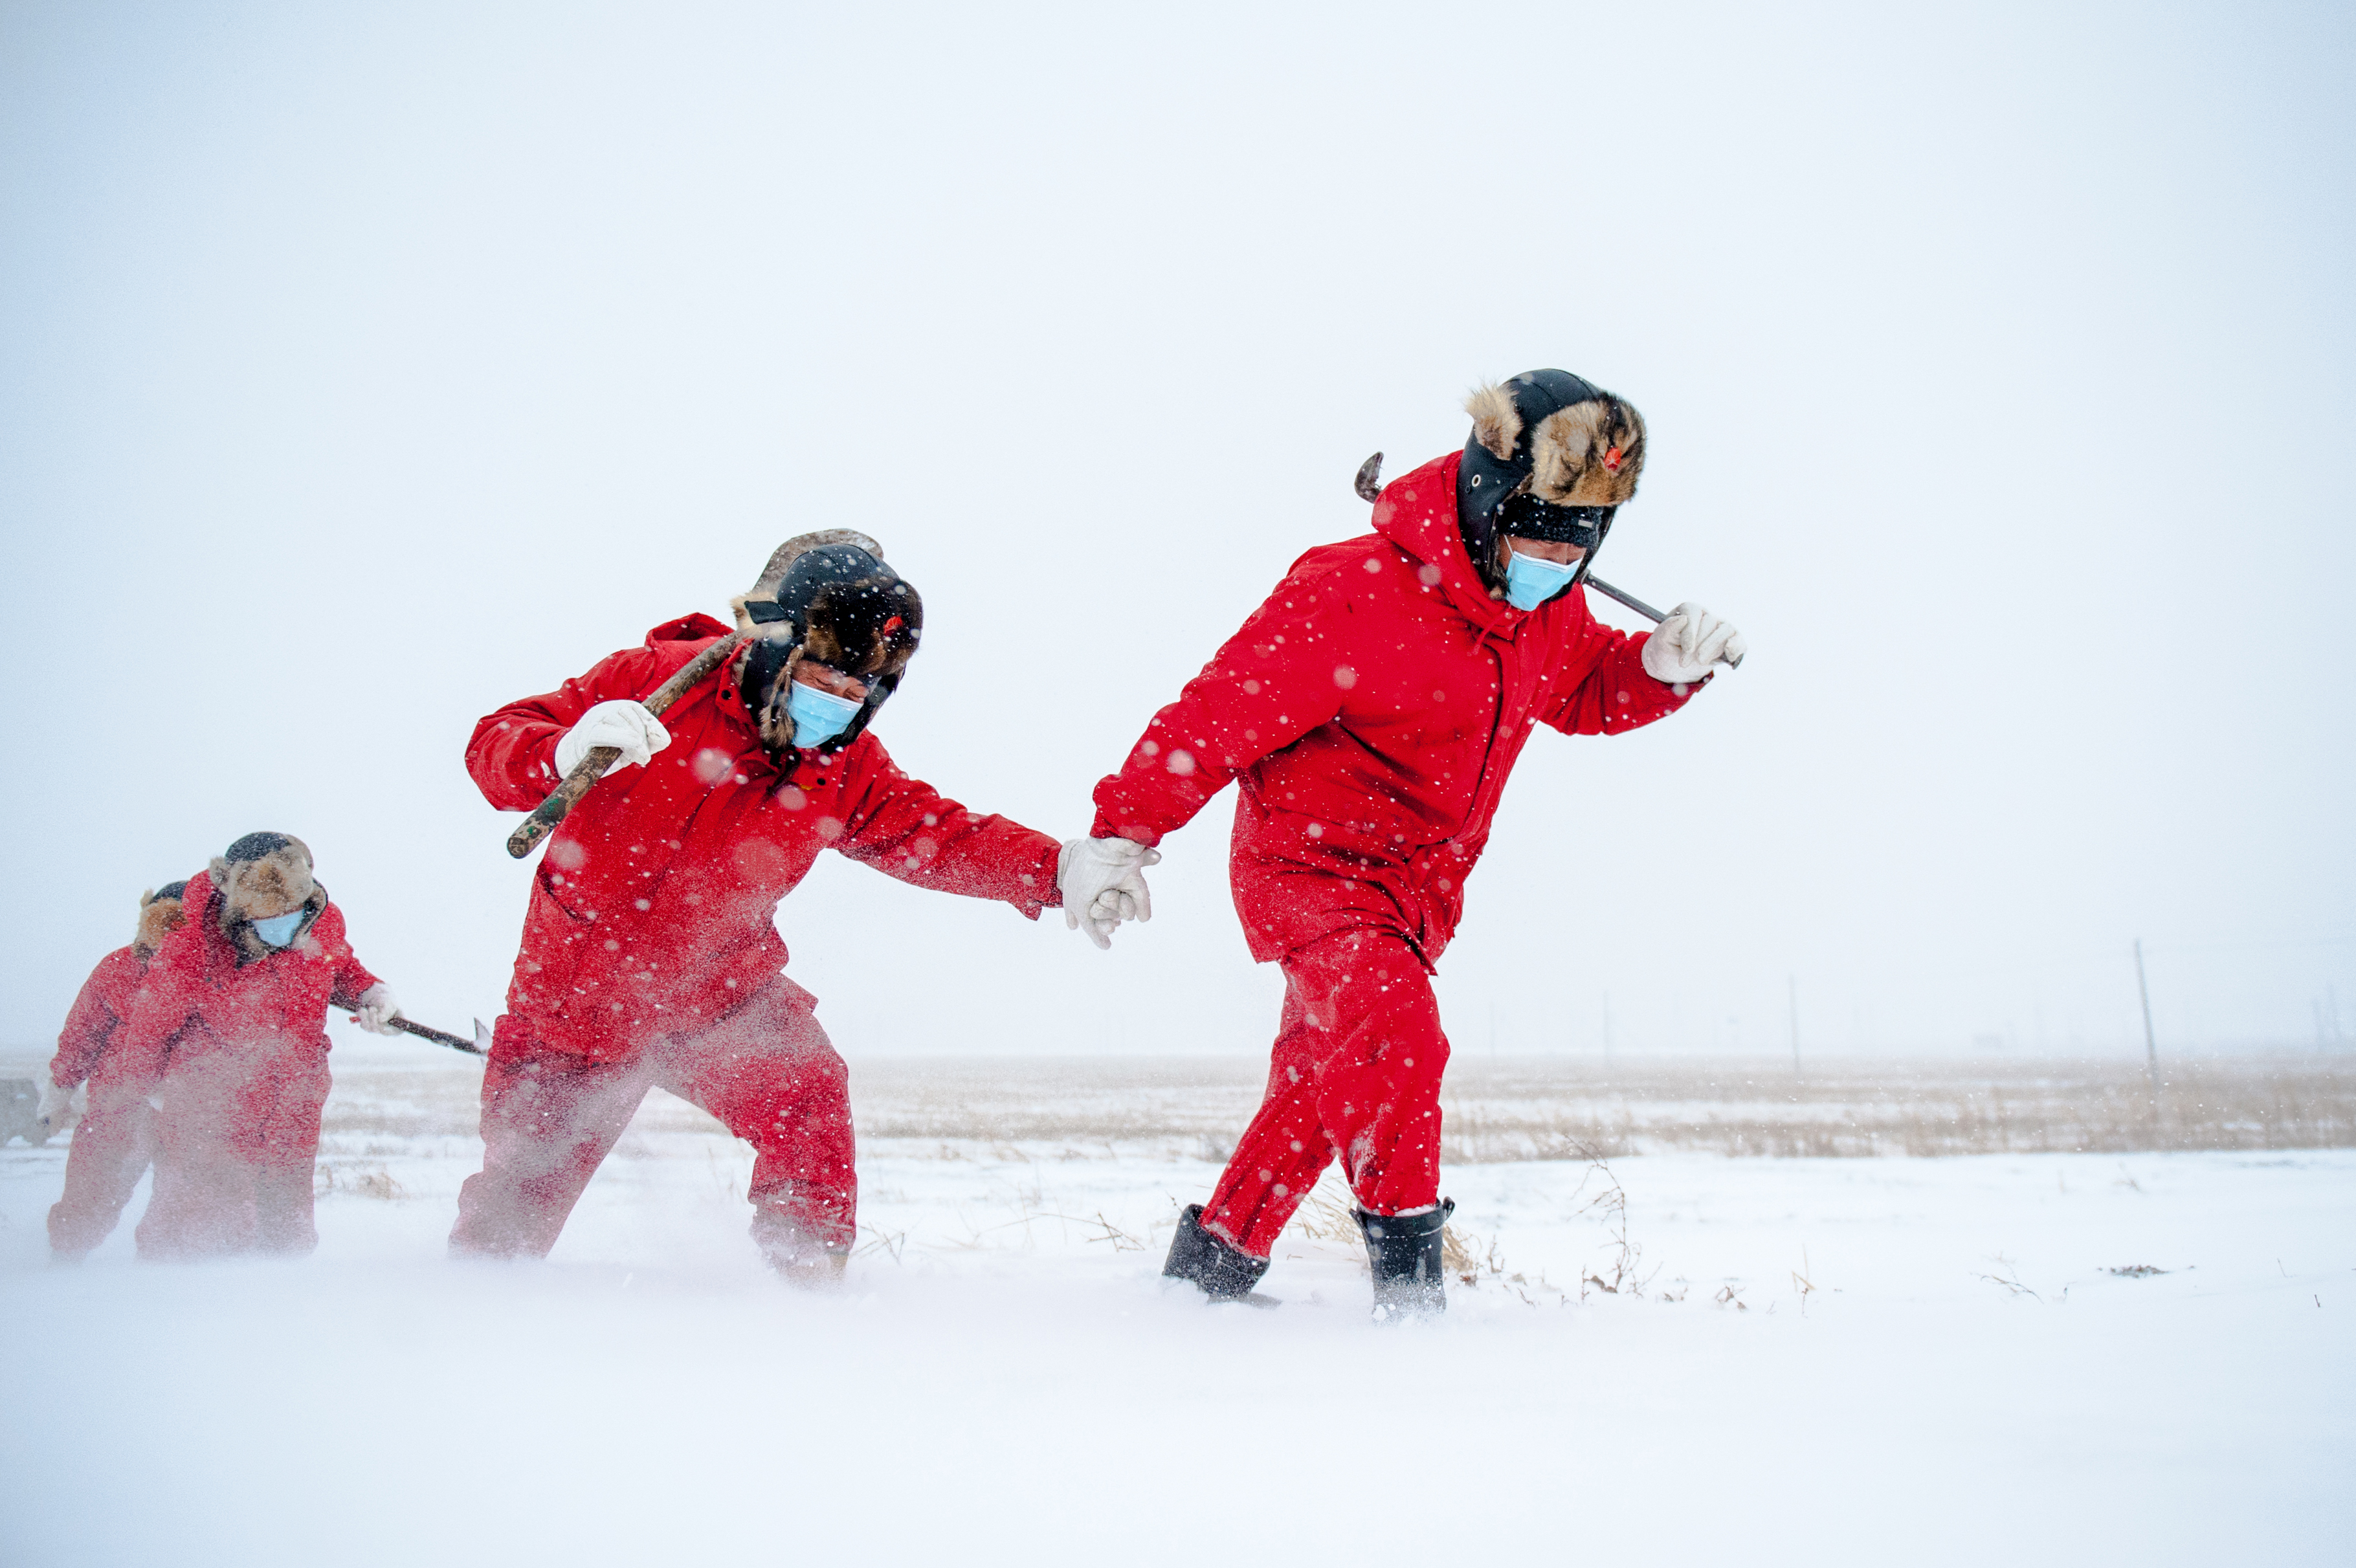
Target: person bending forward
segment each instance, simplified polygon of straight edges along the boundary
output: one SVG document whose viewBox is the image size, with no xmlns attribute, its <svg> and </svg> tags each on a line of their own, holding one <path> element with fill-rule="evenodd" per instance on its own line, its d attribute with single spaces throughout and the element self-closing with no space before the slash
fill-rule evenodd
<svg viewBox="0 0 2356 1568">
<path fill-rule="evenodd" d="M 330 1005 L 351 1009 L 371 1032 L 392 1035 L 398 1007 L 391 990 L 360 965 L 345 935 L 343 913 L 315 878 L 312 855 L 304 842 L 284 833 L 259 832 L 243 836 L 186 886 L 183 923 L 165 936 L 136 995 L 130 1019 L 109 1047 L 91 1082 L 91 1119 L 133 1117 L 152 1093 L 162 1103 L 154 1118 L 154 1191 L 134 1235 L 142 1258 L 190 1258 L 256 1251 L 303 1254 L 315 1248 L 314 1179 L 322 1109 L 330 1086 L 325 1018 Z"/>
<path fill-rule="evenodd" d="M 1328 1163 L 1339 1157 L 1355 1194 L 1383 1313 L 1443 1308 L 1439 1090 L 1449 1051 L 1429 976 L 1459 923 L 1465 889 L 1516 755 L 1538 723 L 1571 734 L 1618 733 L 1677 709 L 1717 662 L 1743 651 L 1730 625 L 1686 604 L 1649 636 L 1612 631 L 1591 617 L 1578 581 L 1642 469 L 1645 432 L 1634 408 L 1570 374 L 1544 369 L 1475 393 L 1468 446 L 1398 478 L 1375 500 L 1372 534 L 1310 550 L 1097 788 L 1094 835 L 1151 846 L 1188 821 L 1232 779 L 1239 782 L 1230 883 L 1254 959 L 1281 964 L 1288 987 L 1263 1102 L 1205 1204 L 1185 1210 L 1164 1271 L 1217 1298 L 1247 1296 L 1265 1272 L 1276 1237 Z"/>
<path fill-rule="evenodd" d="M 1096 940 L 1143 901 L 1140 846 L 1058 842 L 1001 816 L 976 814 L 899 770 L 866 726 L 901 681 L 922 629 L 922 601 L 863 534 L 834 528 L 788 540 L 734 610 L 746 650 L 656 719 L 640 701 L 729 629 L 700 613 L 666 623 L 554 692 L 513 702 L 480 720 L 466 752 L 468 772 L 493 806 L 530 810 L 596 745 L 618 746 L 623 759 L 566 816 L 536 871 L 505 1013 L 497 1022 L 482 1093 L 483 1169 L 465 1183 L 450 1246 L 456 1255 L 543 1256 L 650 1085 L 659 1085 L 701 1107 L 755 1147 L 751 1232 L 766 1259 L 790 1280 L 819 1283 L 840 1275 L 856 1234 L 856 1182 L 846 1068 L 814 1016 L 816 998 L 781 973 L 787 953 L 775 928 L 775 908 L 830 848 L 916 886 L 1007 902 L 1030 919 L 1063 899 Z"/>
<path fill-rule="evenodd" d="M 48 1083 L 37 1113 L 50 1133 L 73 1125 L 60 1200 L 48 1211 L 48 1230 L 53 1255 L 70 1261 L 84 1257 L 110 1235 L 150 1162 L 153 1111 L 145 1094 L 116 1096 L 97 1086 L 109 1046 L 132 1014 L 140 986 L 165 937 L 184 923 L 182 899 L 187 883 L 175 880 L 143 896 L 133 942 L 107 955 L 91 974 L 72 1005 L 48 1070 Z M 73 1122 L 72 1093 L 85 1083 L 93 1083 L 94 1112 Z"/>
</svg>

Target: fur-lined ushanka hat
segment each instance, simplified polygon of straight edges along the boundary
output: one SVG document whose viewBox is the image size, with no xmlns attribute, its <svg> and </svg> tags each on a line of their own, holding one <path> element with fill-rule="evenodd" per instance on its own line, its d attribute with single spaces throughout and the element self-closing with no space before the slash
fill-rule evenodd
<svg viewBox="0 0 2356 1568">
<path fill-rule="evenodd" d="M 1466 400 L 1473 424 L 1458 477 L 1459 518 L 1466 547 L 1477 570 L 1494 589 L 1503 587 L 1494 564 L 1500 532 L 1580 544 L 1592 555 L 1608 531 L 1616 508 L 1634 495 L 1645 456 L 1644 421 L 1632 404 L 1565 370 L 1541 369 L 1479 388 Z"/>
<path fill-rule="evenodd" d="M 303 916 L 286 946 L 301 939 L 326 907 L 328 894 L 315 878 L 312 854 L 302 841 L 284 833 L 262 831 L 244 835 L 209 863 L 209 877 L 221 901 L 218 926 L 238 952 L 240 965 L 269 956 L 275 950 L 252 929 L 255 920 L 279 917 L 299 910 Z"/>
<path fill-rule="evenodd" d="M 165 937 L 186 922 L 181 901 L 187 883 L 185 880 L 173 881 L 141 895 L 139 914 L 132 944 L 134 951 L 145 956 L 150 956 L 158 950 Z"/>
<path fill-rule="evenodd" d="M 757 719 L 764 745 L 780 755 L 791 750 L 795 725 L 787 708 L 794 669 L 806 658 L 862 681 L 869 689 L 864 704 L 850 724 L 819 750 L 839 752 L 862 733 L 878 708 L 897 689 L 920 639 L 924 609 L 917 592 L 884 561 L 881 543 L 856 530 L 834 528 L 799 536 L 778 548 L 751 591 L 731 602 L 738 628 L 751 638 L 742 667 L 743 695 Z"/>
</svg>

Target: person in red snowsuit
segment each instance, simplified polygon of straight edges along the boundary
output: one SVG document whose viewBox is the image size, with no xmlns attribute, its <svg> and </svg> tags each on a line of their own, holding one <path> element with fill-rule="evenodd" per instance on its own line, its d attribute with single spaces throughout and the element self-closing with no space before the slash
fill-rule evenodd
<svg viewBox="0 0 2356 1568">
<path fill-rule="evenodd" d="M 1010 819 L 973 812 L 899 770 L 865 726 L 900 681 L 921 631 L 922 602 L 863 534 L 832 529 L 788 541 L 735 609 L 746 648 L 654 719 L 639 701 L 730 629 L 700 613 L 666 623 L 553 692 L 509 703 L 478 722 L 465 754 L 469 775 L 496 808 L 535 808 L 592 746 L 615 744 L 624 758 L 565 817 L 535 874 L 505 1013 L 498 1021 L 482 1091 L 483 1169 L 465 1182 L 451 1249 L 460 1255 L 542 1256 L 649 1087 L 658 1084 L 701 1107 L 755 1147 L 752 1234 L 766 1259 L 790 1280 L 818 1284 L 840 1275 L 856 1232 L 856 1182 L 846 1067 L 814 1017 L 816 998 L 781 973 L 788 955 L 774 926 L 776 907 L 829 848 L 917 887 L 1006 902 L 1029 919 L 1057 903 L 1063 845 Z M 1084 848 L 1069 878 L 1076 910 L 1114 905 L 1144 851 L 1126 844 L 1109 859 Z"/>
<path fill-rule="evenodd" d="M 322 1110 L 330 1083 L 324 1020 L 330 1005 L 350 1009 L 373 1032 L 390 1033 L 397 1006 L 390 990 L 360 964 L 346 938 L 343 915 L 314 876 L 312 854 L 299 838 L 260 831 L 241 837 L 186 886 L 183 924 L 165 938 L 148 968 L 130 1015 L 91 1082 L 91 1116 L 127 1115 L 154 1094 L 154 1192 L 135 1233 L 142 1258 L 192 1258 L 247 1252 L 307 1253 L 316 1245 L 312 1187 Z"/>
<path fill-rule="evenodd" d="M 62 1130 L 70 1120 L 72 1092 L 91 1080 L 130 1014 L 149 965 L 166 936 L 184 923 L 182 900 L 187 882 L 177 880 L 143 896 L 133 942 L 103 957 L 76 996 L 48 1069 L 49 1083 L 38 1114 L 49 1130 Z M 74 1125 L 60 1198 L 48 1214 L 48 1232 L 53 1254 L 67 1261 L 84 1257 L 110 1235 L 149 1164 L 152 1109 L 144 1096 L 125 1102 L 100 1094 L 102 1109 L 85 1115 Z"/>
<path fill-rule="evenodd" d="M 1441 1307 L 1439 1090 L 1449 1051 L 1429 976 L 1451 940 L 1514 761 L 1537 725 L 1575 735 L 1622 732 L 1677 710 L 1719 657 L 1742 651 L 1731 627 L 1688 605 L 1648 638 L 1601 626 L 1575 582 L 1642 469 L 1644 429 L 1634 409 L 1571 375 L 1544 370 L 1474 396 L 1475 433 L 1465 451 L 1425 464 L 1380 491 L 1370 534 L 1310 550 L 1096 788 L 1094 833 L 1151 846 L 1191 819 L 1231 780 L 1240 784 L 1231 849 L 1231 889 L 1253 958 L 1283 965 L 1288 989 L 1263 1102 L 1205 1204 L 1186 1210 L 1164 1274 L 1194 1281 L 1214 1297 L 1247 1296 L 1264 1272 L 1277 1235 L 1328 1163 L 1339 1157 L 1354 1190 L 1385 1309 Z"/>
</svg>

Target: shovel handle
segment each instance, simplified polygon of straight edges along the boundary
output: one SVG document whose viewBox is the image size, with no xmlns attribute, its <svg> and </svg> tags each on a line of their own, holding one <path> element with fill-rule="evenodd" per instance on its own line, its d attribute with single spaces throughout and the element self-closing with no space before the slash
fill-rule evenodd
<svg viewBox="0 0 2356 1568">
<path fill-rule="evenodd" d="M 509 853 L 518 859 L 527 856 L 553 830 L 621 755 L 618 747 L 593 747 L 558 786 L 526 818 L 506 841 Z M 742 632 L 730 634 L 703 650 L 643 700 L 648 712 L 659 716 L 689 689 L 717 669 L 742 646 L 745 639 Z"/>
<path fill-rule="evenodd" d="M 532 811 L 507 840 L 508 850 L 512 858 L 521 859 L 529 855 L 547 835 L 562 823 L 571 809 L 622 755 L 618 747 L 602 746 L 592 748 L 566 778 Z"/>
</svg>

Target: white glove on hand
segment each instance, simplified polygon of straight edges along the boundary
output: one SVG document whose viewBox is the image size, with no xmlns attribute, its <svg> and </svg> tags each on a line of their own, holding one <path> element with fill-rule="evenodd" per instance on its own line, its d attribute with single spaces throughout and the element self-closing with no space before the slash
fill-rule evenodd
<svg viewBox="0 0 2356 1568">
<path fill-rule="evenodd" d="M 1747 651 L 1746 642 L 1731 624 L 1693 603 L 1680 603 L 1649 637 L 1642 652 L 1643 667 L 1655 679 L 1666 684 L 1691 684 L 1702 680 L 1718 662 L 1730 663 Z"/>
<path fill-rule="evenodd" d="M 1124 920 L 1151 921 L 1150 893 L 1141 873 L 1142 868 L 1160 862 L 1159 852 L 1121 837 L 1089 837 L 1066 841 L 1059 858 L 1057 882 L 1063 900 L 1067 929 L 1083 929 L 1100 950 L 1109 948 L 1111 932 Z"/>
<path fill-rule="evenodd" d="M 78 1119 L 74 1105 L 74 1090 L 45 1083 L 37 1109 L 37 1119 L 44 1136 L 53 1136 L 64 1132 Z"/>
<path fill-rule="evenodd" d="M 559 777 L 569 776 L 589 751 L 600 746 L 617 747 L 623 755 L 605 770 L 608 774 L 626 765 L 645 765 L 670 742 L 667 730 L 644 705 L 635 700 L 616 699 L 596 703 L 557 743 L 554 761 Z"/>
<path fill-rule="evenodd" d="M 380 983 L 368 988 L 358 999 L 356 1020 L 361 1029 L 375 1034 L 390 1036 L 403 1033 L 390 1021 L 399 1013 L 399 1004 L 389 986 Z"/>
</svg>

